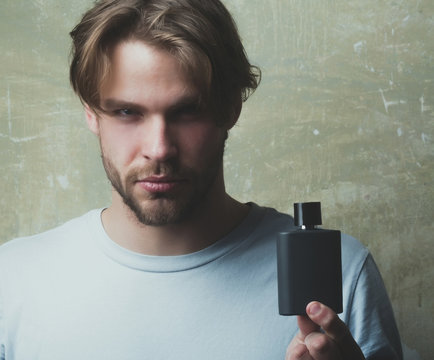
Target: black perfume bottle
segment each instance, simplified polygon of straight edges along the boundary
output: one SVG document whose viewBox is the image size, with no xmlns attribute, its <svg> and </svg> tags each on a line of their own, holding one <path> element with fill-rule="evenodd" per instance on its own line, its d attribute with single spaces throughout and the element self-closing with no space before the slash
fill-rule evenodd
<svg viewBox="0 0 434 360">
<path fill-rule="evenodd" d="M 279 313 L 283 315 L 306 315 L 306 305 L 312 301 L 318 301 L 328 306 L 338 313 L 343 312 L 342 297 L 341 232 L 334 230 L 319 229 L 315 226 L 322 224 L 321 215 L 321 202 L 294 203 L 294 220 L 299 229 L 291 232 L 278 234 L 277 243 L 278 285 Z"/>
</svg>

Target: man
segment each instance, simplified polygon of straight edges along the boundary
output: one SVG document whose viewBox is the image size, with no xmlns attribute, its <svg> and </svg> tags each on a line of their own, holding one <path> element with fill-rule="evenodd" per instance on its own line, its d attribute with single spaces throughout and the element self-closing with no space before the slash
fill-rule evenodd
<svg viewBox="0 0 434 360">
<path fill-rule="evenodd" d="M 70 76 L 73 87 L 84 104 L 88 127 L 99 139 L 104 167 L 113 187 L 112 204 L 106 209 L 94 210 L 57 228 L 42 234 L 9 242 L 0 250 L 0 359 L 32 359 L 284 359 L 306 359 L 401 359 L 399 339 L 390 304 L 379 274 L 369 253 L 355 239 L 343 236 L 344 306 L 342 321 L 326 306 L 314 301 L 307 306 L 307 317 L 291 318 L 278 316 L 275 247 L 276 232 L 291 230 L 293 225 L 290 217 L 252 203 L 243 204 L 230 197 L 225 191 L 222 162 L 225 140 L 239 117 L 242 102 L 258 84 L 260 72 L 248 62 L 231 17 L 219 0 L 102 0 L 90 9 L 72 32 L 73 48 Z"/>
</svg>

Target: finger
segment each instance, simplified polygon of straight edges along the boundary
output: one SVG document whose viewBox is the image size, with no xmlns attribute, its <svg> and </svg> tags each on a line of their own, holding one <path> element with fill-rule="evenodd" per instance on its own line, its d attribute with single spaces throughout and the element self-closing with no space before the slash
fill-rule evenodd
<svg viewBox="0 0 434 360">
<path fill-rule="evenodd" d="M 290 346 L 288 346 L 286 354 L 285 360 L 312 360 L 312 358 L 309 353 L 307 348 L 304 344 L 296 342 L 291 342 Z"/>
<path fill-rule="evenodd" d="M 346 326 L 339 318 L 330 308 L 325 305 L 315 301 L 307 304 L 306 312 L 311 320 L 316 324 L 322 328 L 331 338 L 337 342 L 339 342 L 348 335 L 348 330 Z"/>
<path fill-rule="evenodd" d="M 317 332 L 314 332 L 305 337 L 305 345 L 309 352 L 310 356 L 316 360 L 328 360 L 332 359 L 334 360 L 338 360 L 342 359 L 339 349 L 337 345 L 330 337 L 325 334 Z"/>
<path fill-rule="evenodd" d="M 339 348 L 343 358 L 347 358 L 356 360 L 364 358 L 363 354 L 344 322 L 342 322 L 335 312 L 327 306 L 317 302 L 312 302 L 307 305 L 306 311 L 310 319 L 321 327 L 330 338 L 336 343 Z"/>
<path fill-rule="evenodd" d="M 300 330 L 301 337 L 304 341 L 304 339 L 309 333 L 316 332 L 320 330 L 320 326 L 314 322 L 307 316 L 297 316 L 297 320 L 298 326 Z"/>
<path fill-rule="evenodd" d="M 305 336 L 301 334 L 300 330 L 293 338 L 287 348 L 285 360 L 296 360 L 303 359 L 301 360 L 310 359 L 305 357 L 309 355 L 307 347 L 305 345 L 304 340 Z"/>
</svg>

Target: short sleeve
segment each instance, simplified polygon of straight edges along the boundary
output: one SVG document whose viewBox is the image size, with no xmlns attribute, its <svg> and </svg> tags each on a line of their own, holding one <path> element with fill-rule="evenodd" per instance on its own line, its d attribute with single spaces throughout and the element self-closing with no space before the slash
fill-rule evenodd
<svg viewBox="0 0 434 360">
<path fill-rule="evenodd" d="M 353 336 L 361 348 L 367 360 L 402 360 L 402 354 L 401 343 L 391 304 L 388 296 L 381 276 L 372 256 L 368 254 L 362 268 L 354 291 L 351 309 L 350 320 L 348 324 Z"/>
</svg>

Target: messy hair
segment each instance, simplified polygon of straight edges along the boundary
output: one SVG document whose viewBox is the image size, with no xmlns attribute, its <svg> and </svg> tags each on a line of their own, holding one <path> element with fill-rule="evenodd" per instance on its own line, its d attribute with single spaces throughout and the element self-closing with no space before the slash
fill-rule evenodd
<svg viewBox="0 0 434 360">
<path fill-rule="evenodd" d="M 165 50 L 176 58 L 182 68 L 201 91 L 201 99 L 213 114 L 223 123 L 229 117 L 241 100 L 245 101 L 258 86 L 260 79 L 260 69 L 249 63 L 234 20 L 220 0 L 100 0 L 87 12 L 70 34 L 73 40 L 71 53 L 70 80 L 73 88 L 82 102 L 95 111 L 101 110 L 99 93 L 102 85 L 110 73 L 111 52 L 116 45 L 123 41 L 132 40 L 140 40 L 151 46 Z"/>
</svg>

